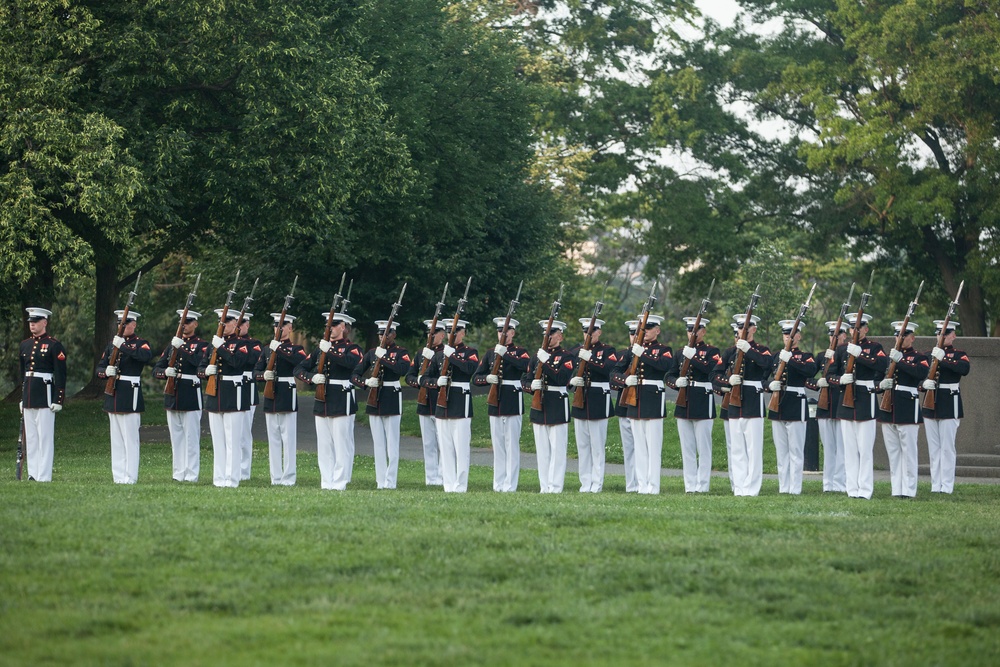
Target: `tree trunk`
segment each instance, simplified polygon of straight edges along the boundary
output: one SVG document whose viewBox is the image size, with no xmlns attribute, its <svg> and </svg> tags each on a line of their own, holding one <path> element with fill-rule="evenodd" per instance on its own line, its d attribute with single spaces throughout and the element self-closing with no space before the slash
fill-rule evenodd
<svg viewBox="0 0 1000 667">
<path fill-rule="evenodd" d="M 91 350 L 91 380 L 76 394 L 76 398 L 99 398 L 103 396 L 105 381 L 96 377 L 97 365 L 108 343 L 116 333 L 114 312 L 119 291 L 118 282 L 118 265 L 97 259 L 95 269 L 96 285 L 94 331 Z"/>
</svg>

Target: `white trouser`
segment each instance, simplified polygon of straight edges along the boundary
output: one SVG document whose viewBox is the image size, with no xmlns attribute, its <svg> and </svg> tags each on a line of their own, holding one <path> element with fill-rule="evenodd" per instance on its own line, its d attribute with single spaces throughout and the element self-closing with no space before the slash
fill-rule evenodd
<svg viewBox="0 0 1000 667">
<path fill-rule="evenodd" d="M 536 456 L 538 467 L 538 473 L 541 493 L 561 493 L 564 485 L 567 460 L 568 434 L 568 424 L 548 425 L 532 424 L 536 449 Z"/>
<path fill-rule="evenodd" d="M 893 496 L 915 497 L 917 493 L 918 469 L 918 447 L 917 443 L 919 428 L 919 424 L 900 424 L 882 423 L 883 439 L 888 457 L 892 492 Z"/>
<path fill-rule="evenodd" d="M 271 483 L 275 485 L 283 485 L 290 486 L 296 484 L 297 413 L 293 412 L 285 413 L 265 413 L 265 420 L 267 429 L 269 448 L 269 464 Z"/>
<path fill-rule="evenodd" d="M 27 476 L 39 482 L 50 482 L 52 478 L 52 472 L 54 453 L 54 432 L 55 414 L 48 407 L 39 409 L 23 409 L 25 435 L 24 450 L 27 461 Z"/>
<path fill-rule="evenodd" d="M 844 455 L 842 431 L 838 420 L 830 419 L 818 419 L 819 432 L 823 445 L 823 490 L 831 492 L 846 492 L 846 474 L 844 466 Z"/>
<path fill-rule="evenodd" d="M 173 479 L 177 481 L 197 482 L 200 471 L 200 434 L 202 410 L 182 411 L 166 410 L 166 416 L 172 447 Z"/>
<path fill-rule="evenodd" d="M 139 464 L 139 433 L 141 421 L 141 413 L 108 413 L 110 424 L 112 473 L 114 482 L 120 484 L 133 484 L 137 483 Z"/>
<path fill-rule="evenodd" d="M 846 480 L 846 490 L 849 497 L 858 497 L 870 499 L 873 491 L 874 476 L 873 471 L 873 450 L 876 431 L 876 423 L 874 419 L 862 421 L 854 421 L 845 419 L 840 421 L 844 446 L 844 453 Z"/>
<path fill-rule="evenodd" d="M 209 412 L 209 423 L 213 447 L 213 485 L 219 487 L 238 487 L 240 480 L 241 450 L 242 434 L 246 421 L 244 412 Z"/>
<path fill-rule="evenodd" d="M 622 416 L 618 418 L 619 430 L 622 443 L 623 452 L 626 492 L 638 492 L 635 474 L 634 447 L 634 435 L 632 429 L 632 423 L 629 418 Z"/>
<path fill-rule="evenodd" d="M 662 451 L 663 419 L 632 419 L 632 425 L 635 447 L 635 458 L 636 482 L 639 494 L 659 494 L 662 463 Z"/>
<path fill-rule="evenodd" d="M 956 437 L 960 422 L 959 418 L 943 419 L 935 419 L 925 418 L 925 429 L 928 445 L 931 481 L 931 492 L 952 493 L 955 479 L 956 457 Z"/>
<path fill-rule="evenodd" d="M 762 468 L 764 420 L 762 417 L 746 418 L 729 418 L 732 455 L 730 465 L 734 481 L 734 496 L 758 496 L 762 483 Z"/>
<path fill-rule="evenodd" d="M 471 418 L 461 418 L 457 419 L 435 419 L 440 453 L 440 466 L 444 491 L 463 493 L 467 491 L 470 462 L 471 432 Z"/>
<path fill-rule="evenodd" d="M 247 412 L 243 413 L 245 421 L 244 428 L 240 445 L 240 474 L 241 480 L 249 480 L 251 476 L 251 469 L 253 450 L 252 425 L 256 406 L 252 404 Z"/>
<path fill-rule="evenodd" d="M 806 433 L 806 423 L 798 421 L 780 421 L 776 420 L 771 422 L 773 439 L 776 452 L 779 484 L 779 493 L 786 493 L 796 495 L 801 494 L 804 459 L 804 448 Z"/>
<path fill-rule="evenodd" d="M 355 415 L 328 417 L 316 415 L 315 422 L 317 437 L 317 455 L 321 478 L 321 488 L 327 490 L 345 490 L 352 477 L 355 448 L 354 429 Z"/>
<path fill-rule="evenodd" d="M 580 493 L 597 493 L 602 490 L 605 470 L 606 453 L 605 449 L 607 436 L 608 419 L 587 420 L 573 419 L 576 443 L 578 451 L 578 466 L 580 482 Z"/>
<path fill-rule="evenodd" d="M 493 490 L 499 492 L 513 492 L 517 490 L 519 478 L 520 460 L 519 443 L 523 419 L 521 415 L 510 415 L 506 416 L 489 416 L 494 463 Z"/>
<path fill-rule="evenodd" d="M 443 485 L 440 469 L 440 454 L 437 436 L 437 428 L 434 417 L 429 415 L 419 415 L 419 420 L 423 449 L 425 468 L 425 485 Z"/>
<path fill-rule="evenodd" d="M 399 456 L 399 438 L 401 415 L 387 416 L 378 416 L 372 415 L 368 418 L 374 446 L 374 456 L 377 486 L 378 489 L 395 489 L 397 485 L 397 480 Z"/>
<path fill-rule="evenodd" d="M 724 431 L 724 435 L 726 444 L 728 477 L 729 477 L 731 488 L 735 495 L 735 478 L 732 465 L 733 455 L 730 423 L 728 419 L 724 419 L 722 420 Z"/>
<path fill-rule="evenodd" d="M 714 423 L 714 419 L 705 419 L 697 420 L 678 418 L 677 424 L 682 456 L 682 465 L 685 491 L 705 493 L 709 492 L 712 467 L 712 434 Z"/>
</svg>

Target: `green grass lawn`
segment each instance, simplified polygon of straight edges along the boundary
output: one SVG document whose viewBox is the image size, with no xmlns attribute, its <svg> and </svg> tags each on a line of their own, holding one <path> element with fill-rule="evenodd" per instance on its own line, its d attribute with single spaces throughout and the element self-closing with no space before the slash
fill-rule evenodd
<svg viewBox="0 0 1000 667">
<path fill-rule="evenodd" d="M 710 495 L 685 495 L 674 478 L 659 497 L 624 495 L 622 478 L 611 478 L 604 494 L 539 495 L 534 471 L 524 471 L 523 493 L 494 494 L 489 469 L 473 468 L 469 494 L 456 495 L 425 488 L 421 463 L 401 461 L 400 490 L 377 492 L 371 459 L 358 459 L 353 487 L 343 493 L 320 491 L 315 455 L 299 455 L 299 487 L 269 487 L 263 447 L 257 448 L 254 478 L 237 489 L 215 489 L 206 479 L 192 486 L 171 482 L 169 445 L 144 445 L 138 486 L 111 484 L 106 422 L 94 405 L 75 403 L 59 416 L 55 483 L 39 484 L 13 481 L 16 407 L 0 406 L 0 482 L 0 664 L 5 665 L 554 665 L 778 665 L 995 665 L 1000 657 L 1000 487 L 961 484 L 952 497 L 932 496 L 924 483 L 915 501 L 891 500 L 887 483 L 878 483 L 872 502 L 822 493 L 819 480 L 808 480 L 801 497 L 777 496 L 776 482 L 767 480 L 760 498 L 735 498 L 718 482 Z M 152 409 L 145 423 L 163 419 Z M 201 465 L 212 464 L 206 448 Z"/>
</svg>

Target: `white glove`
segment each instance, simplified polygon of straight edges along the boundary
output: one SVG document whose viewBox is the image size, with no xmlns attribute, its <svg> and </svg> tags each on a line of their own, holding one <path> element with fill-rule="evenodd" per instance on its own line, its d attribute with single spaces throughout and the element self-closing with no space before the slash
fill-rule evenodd
<svg viewBox="0 0 1000 667">
<path fill-rule="evenodd" d="M 171 340 L 171 346 L 176 349 L 177 349 L 183 346 L 184 342 L 182 338 L 175 336 Z"/>
<path fill-rule="evenodd" d="M 24 414 L 23 413 L 23 401 L 19 401 L 18 405 L 20 413 Z"/>
<path fill-rule="evenodd" d="M 375 356 L 377 359 L 381 359 L 385 357 L 387 353 L 387 349 L 380 346 L 377 346 L 375 350 Z"/>
<path fill-rule="evenodd" d="M 422 348 L 422 356 L 428 361 L 433 359 L 434 355 L 434 351 L 427 347 Z"/>
<path fill-rule="evenodd" d="M 821 377 L 816 380 L 817 387 L 821 388 L 825 388 L 829 387 L 829 383 L 825 377 Z"/>
<path fill-rule="evenodd" d="M 581 387 L 585 386 L 585 381 L 583 377 L 573 376 L 570 380 L 569 384 L 574 387 Z"/>
<path fill-rule="evenodd" d="M 218 367 L 214 364 L 209 364 L 211 365 L 206 366 L 205 373 L 208 376 L 216 375 L 218 371 Z"/>
<path fill-rule="evenodd" d="M 899 362 L 903 357 L 902 352 L 892 347 L 889 352 L 889 357 L 892 362 L 895 363 Z"/>
<path fill-rule="evenodd" d="M 438 378 L 436 383 L 438 387 L 447 387 L 450 381 L 449 376 L 445 375 Z"/>
<path fill-rule="evenodd" d="M 862 348 L 858 345 L 851 343 L 847 344 L 847 352 L 850 356 L 857 357 L 862 354 Z"/>
<path fill-rule="evenodd" d="M 321 339 L 319 342 L 319 349 L 324 353 L 328 353 L 332 346 L 332 344 L 329 340 Z"/>
<path fill-rule="evenodd" d="M 541 348 L 536 353 L 537 360 L 542 363 L 546 363 L 551 357 L 550 353 Z"/>
<path fill-rule="evenodd" d="M 840 376 L 840 385 L 851 384 L 854 382 L 854 373 L 846 373 Z"/>
<path fill-rule="evenodd" d="M 508 349 L 507 347 L 501 344 L 497 344 L 494 348 L 495 355 L 502 357 L 507 353 Z"/>
<path fill-rule="evenodd" d="M 931 350 L 931 355 L 935 360 L 941 361 L 945 355 L 945 351 L 941 348 L 936 346 Z"/>
<path fill-rule="evenodd" d="M 365 386 L 371 388 L 376 388 L 379 386 L 379 382 L 378 378 L 370 377 L 365 380 Z"/>
<path fill-rule="evenodd" d="M 639 382 L 639 378 L 635 375 L 628 375 L 625 380 L 625 385 L 632 387 L 638 386 Z"/>
<path fill-rule="evenodd" d="M 835 355 L 835 351 L 831 349 L 827 349 L 825 353 L 825 357 L 828 361 L 833 359 Z"/>
<path fill-rule="evenodd" d="M 879 382 L 879 389 L 884 391 L 893 389 L 894 381 L 890 378 L 886 378 Z"/>
<path fill-rule="evenodd" d="M 922 385 L 923 389 L 929 391 L 933 391 L 937 389 L 937 382 L 930 379 L 928 379 L 923 381 Z"/>
<path fill-rule="evenodd" d="M 543 389 L 543 381 L 540 379 L 534 379 L 531 383 L 531 391 L 539 391 Z"/>
<path fill-rule="evenodd" d="M 724 394 L 729 393 L 731 392 L 731 388 L 729 387 L 720 387 L 720 391 Z"/>
<path fill-rule="evenodd" d="M 117 375 L 117 371 L 116 367 L 112 366 L 107 366 L 107 367 L 105 371 L 107 377 L 114 377 Z"/>
<path fill-rule="evenodd" d="M 751 345 L 747 340 L 743 339 L 738 339 L 735 344 L 736 348 L 742 352 L 747 353 L 751 349 Z"/>
<path fill-rule="evenodd" d="M 172 367 L 167 367 L 164 372 L 167 377 L 177 377 L 178 373 L 176 368 Z"/>
<path fill-rule="evenodd" d="M 263 374 L 264 381 L 272 381 L 276 380 L 277 376 L 275 371 L 271 370 L 265 370 Z"/>
<path fill-rule="evenodd" d="M 489 374 L 485 377 L 488 384 L 499 384 L 499 376 L 495 374 Z"/>
<path fill-rule="evenodd" d="M 272 352 L 277 351 L 277 350 L 281 345 L 281 341 L 273 339 L 272 340 L 269 344 L 269 347 Z"/>
<path fill-rule="evenodd" d="M 637 357 L 641 357 L 645 350 L 644 346 L 638 343 L 634 343 L 631 348 L 632 354 Z"/>
<path fill-rule="evenodd" d="M 449 358 L 453 356 L 456 350 L 455 348 L 449 345 L 445 344 L 443 350 L 444 356 Z"/>
<path fill-rule="evenodd" d="M 49 406 L 51 411 L 54 413 L 57 413 L 62 410 L 63 406 L 62 405 L 57 403 L 54 403 Z"/>
<path fill-rule="evenodd" d="M 743 380 L 741 376 L 736 374 L 730 375 L 729 381 L 730 385 L 734 386 L 741 385 Z"/>
<path fill-rule="evenodd" d="M 780 380 L 772 380 L 768 386 L 768 390 L 772 392 L 777 392 L 781 391 L 782 387 Z"/>
<path fill-rule="evenodd" d="M 791 360 L 792 356 L 792 351 L 782 349 L 779 353 L 779 357 L 780 361 L 787 363 Z"/>
<path fill-rule="evenodd" d="M 212 346 L 217 349 L 223 347 L 225 343 L 225 339 L 217 335 L 213 335 L 212 342 Z"/>
<path fill-rule="evenodd" d="M 587 349 L 581 348 L 578 352 L 578 357 L 581 361 L 588 362 L 592 359 L 593 355 L 591 351 Z"/>
<path fill-rule="evenodd" d="M 674 385 L 678 388 L 683 388 L 689 386 L 689 380 L 686 376 L 682 376 L 677 378 Z"/>
<path fill-rule="evenodd" d="M 123 337 L 115 335 L 112 342 L 114 348 L 120 348 L 125 341 Z"/>
<path fill-rule="evenodd" d="M 692 359 L 696 354 L 696 348 L 686 345 L 682 348 L 682 355 L 687 359 Z"/>
<path fill-rule="evenodd" d="M 312 376 L 311 381 L 314 385 L 321 385 L 326 384 L 327 380 L 326 376 L 321 373 L 317 373 Z"/>
</svg>

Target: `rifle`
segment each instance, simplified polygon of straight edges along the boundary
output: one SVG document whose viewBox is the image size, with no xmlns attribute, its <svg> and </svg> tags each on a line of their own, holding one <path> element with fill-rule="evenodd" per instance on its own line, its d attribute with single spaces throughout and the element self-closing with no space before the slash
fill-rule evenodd
<svg viewBox="0 0 1000 667">
<path fill-rule="evenodd" d="M 133 289 L 129 294 L 128 300 L 123 311 L 121 322 L 119 323 L 116 336 L 121 338 L 128 321 L 128 315 L 137 293 L 138 284 L 142 274 L 140 271 L 137 277 L 136 283 Z M 108 377 L 106 383 L 104 393 L 109 396 L 115 396 L 115 384 L 117 379 L 117 375 Z M 117 368 L 118 362 L 120 355 L 120 348 L 113 348 L 108 365 Z"/>
<path fill-rule="evenodd" d="M 405 281 L 397 300 L 393 305 L 392 310 L 386 324 L 385 332 L 380 342 L 379 346 L 385 348 L 388 341 L 388 337 L 392 329 L 393 322 L 401 303 L 407 284 Z M 376 409 L 379 402 L 379 391 L 382 385 L 380 380 L 379 386 L 370 388 L 367 400 L 367 405 Z M 381 371 L 382 358 L 376 358 L 375 362 L 370 376 L 377 379 Z"/>
<path fill-rule="evenodd" d="M 21 416 L 17 447 L 16 462 L 16 480 L 22 480 L 22 470 L 26 460 L 25 425 L 23 411 Z"/>
<path fill-rule="evenodd" d="M 346 277 L 346 271 L 342 275 L 341 283 L 335 295 L 330 309 L 328 314 L 324 332 L 323 340 L 329 342 L 333 323 L 333 318 L 337 311 L 338 305 L 343 298 L 341 293 L 343 288 Z M 315 393 L 315 400 L 325 403 L 326 383 L 316 386 Z M 318 358 L 317 369 L 317 373 L 321 374 L 325 374 L 326 360 L 326 352 L 321 351 Z"/>
<path fill-rule="evenodd" d="M 561 306 L 564 285 L 561 285 L 559 294 L 557 298 L 553 303 L 550 312 L 550 316 L 543 336 L 542 349 L 547 350 L 549 343 L 553 324 L 558 315 L 559 310 Z M 531 410 L 541 411 L 543 408 L 543 390 L 538 390 L 533 392 Z M 541 361 L 536 359 L 535 380 L 542 380 L 543 366 Z"/>
<path fill-rule="evenodd" d="M 924 281 L 920 283 L 916 296 L 910 303 L 895 342 L 894 349 L 900 351 L 902 347 L 902 342 L 905 337 L 909 321 L 918 304 Z M 893 390 L 884 391 L 879 405 L 879 409 L 887 413 L 893 413 Z M 896 367 L 896 361 L 891 360 L 885 377 L 891 379 L 894 375 Z"/>
<path fill-rule="evenodd" d="M 500 344 L 506 345 L 507 334 L 509 330 L 512 317 L 519 302 L 520 293 L 523 286 L 523 279 L 519 286 L 517 294 L 514 299 L 510 302 L 508 311 L 501 331 Z M 499 384 L 490 386 L 487 400 L 488 404 L 495 407 L 499 405 Z M 490 372 L 493 375 L 498 375 L 502 362 L 502 357 L 496 354 Z"/>
<path fill-rule="evenodd" d="M 610 281 L 608 280 L 605 284 L 602 293 L 602 297 L 595 304 L 594 310 L 587 331 L 584 342 L 583 349 L 590 350 L 592 343 L 592 337 L 598 317 L 604 305 L 603 299 Z M 574 391 L 574 397 L 572 405 L 574 408 L 583 409 L 586 403 L 587 387 L 581 387 Z M 575 376 L 582 378 L 586 370 L 587 362 L 582 360 L 578 364 Z"/>
<path fill-rule="evenodd" d="M 196 284 L 191 293 L 187 296 L 186 304 L 180 317 L 175 337 L 180 338 L 183 333 L 183 328 L 187 318 L 189 310 L 193 303 L 200 281 L 201 273 L 199 273 L 196 279 Z M 165 395 L 175 396 L 177 392 L 176 380 L 176 376 L 168 376 L 164 390 Z M 172 348 L 168 362 L 167 367 L 176 369 L 177 366 L 178 348 Z"/>
<path fill-rule="evenodd" d="M 346 314 L 347 308 L 351 303 L 350 298 L 353 286 L 353 279 L 351 279 L 346 297 L 342 298 L 339 313 Z"/>
<path fill-rule="evenodd" d="M 707 306 L 711 303 L 710 299 L 715 283 L 714 277 L 711 284 L 706 298 L 702 300 L 701 306 L 694 322 L 692 331 L 689 335 L 688 346 L 694 348 L 696 344 L 697 333 L 701 325 L 702 318 L 707 309 Z M 678 387 L 675 405 L 679 407 L 688 407 L 687 395 L 688 387 Z M 685 358 L 678 377 L 687 377 L 690 366 L 690 359 Z"/>
<path fill-rule="evenodd" d="M 954 300 L 950 304 L 945 318 L 942 324 L 941 331 L 937 339 L 937 347 L 944 349 L 944 341 L 950 320 L 955 310 L 959 304 L 959 299 L 964 287 L 964 279 L 959 287 Z M 926 390 L 924 398 L 922 402 L 922 407 L 930 410 L 934 410 L 936 406 L 936 390 Z M 927 379 L 937 381 L 939 370 L 939 360 L 935 358 L 932 362 L 929 371 Z"/>
<path fill-rule="evenodd" d="M 440 299 L 437 303 L 433 318 L 432 318 L 425 347 L 430 349 L 433 343 L 433 339 L 436 332 L 438 319 L 444 306 L 449 283 L 446 282 Z M 426 387 L 421 386 L 418 392 L 418 396 L 417 400 L 419 404 L 427 405 L 428 404 Z M 428 358 L 423 358 L 419 369 L 418 376 L 424 375 L 430 362 Z"/>
<path fill-rule="evenodd" d="M 294 298 L 294 291 L 297 284 L 298 276 L 296 275 L 291 289 L 289 293 L 286 297 L 281 311 L 273 340 L 280 342 L 280 336 L 284 325 L 286 314 L 291 302 Z M 274 379 L 265 381 L 264 397 L 273 400 L 275 395 L 274 390 Z M 272 351 L 268 360 L 266 370 L 273 372 L 276 365 L 277 351 Z"/>
<path fill-rule="evenodd" d="M 739 340 L 747 340 L 749 329 L 752 323 L 752 315 L 759 298 L 759 289 L 760 285 L 758 284 L 753 293 L 745 315 L 740 333 Z M 731 391 L 725 394 L 722 403 L 722 408 L 727 409 L 731 405 L 738 407 L 742 406 L 741 392 L 742 384 L 731 385 Z M 727 382 L 732 375 L 742 375 L 742 371 L 744 358 L 744 352 L 738 349 L 733 366 L 729 374 L 726 378 Z"/>
<path fill-rule="evenodd" d="M 861 300 L 858 312 L 856 316 L 854 329 L 852 335 L 852 343 L 857 346 L 859 339 L 859 332 L 860 328 L 863 324 L 862 317 L 868 301 L 871 296 L 871 291 L 874 274 L 874 268 L 870 278 L 868 290 L 862 294 Z M 843 387 L 843 394 L 842 407 L 854 409 L 854 382 Z M 845 373 L 853 374 L 855 362 L 855 357 L 848 355 L 845 367 Z"/>
<path fill-rule="evenodd" d="M 802 320 L 809 306 L 816 287 L 816 283 L 814 283 L 809 293 L 805 302 L 801 305 L 797 316 L 794 322 L 788 341 L 785 342 L 784 351 L 790 351 Z M 780 398 L 784 388 L 783 386 L 781 391 L 772 392 L 768 406 L 768 410 L 775 412 L 780 412 Z M 786 361 L 780 361 L 774 377 L 780 381 L 786 367 Z"/>
<path fill-rule="evenodd" d="M 843 303 L 837 320 L 835 326 L 834 332 L 831 336 L 828 350 L 835 352 L 843 321 L 850 304 L 856 284 L 852 282 L 852 286 L 847 301 Z M 820 388 L 817 405 L 818 409 L 829 410 L 829 386 Z M 832 355 L 825 359 L 825 363 L 821 375 L 824 378 L 835 360 Z"/>
<path fill-rule="evenodd" d="M 656 284 L 655 280 L 649 295 L 643 306 L 640 316 L 640 322 L 633 340 L 633 344 L 638 343 L 643 345 L 649 314 L 656 300 L 655 294 Z M 638 400 L 636 387 L 630 386 L 626 384 L 619 398 L 619 405 L 633 406 L 637 406 Z M 636 373 L 639 361 L 639 356 L 633 354 L 629 367 L 625 374 L 626 378 Z"/>
<path fill-rule="evenodd" d="M 239 278 L 239 269 L 232 289 L 227 294 L 227 299 L 220 316 L 220 320 L 216 334 L 217 337 L 222 337 L 231 303 L 232 299 L 235 294 L 236 282 Z M 216 396 L 218 392 L 218 374 L 208 376 L 205 387 L 205 395 Z M 248 306 L 247 301 L 252 301 L 252 296 L 257 284 L 256 279 L 251 292 L 251 293 L 244 302 L 244 306 L 237 320 L 237 328 L 242 320 Z M 218 348 L 213 348 L 208 365 L 217 365 L 218 355 Z"/>
<path fill-rule="evenodd" d="M 467 302 L 467 297 L 473 276 L 469 276 L 463 297 L 458 302 L 456 311 L 450 333 L 449 332 L 448 347 L 454 347 L 458 324 L 461 315 Z M 446 409 L 448 402 L 448 384 L 439 388 L 437 403 L 438 406 Z M 441 367 L 440 376 L 447 375 L 450 363 L 450 358 L 445 356 Z"/>
</svg>

